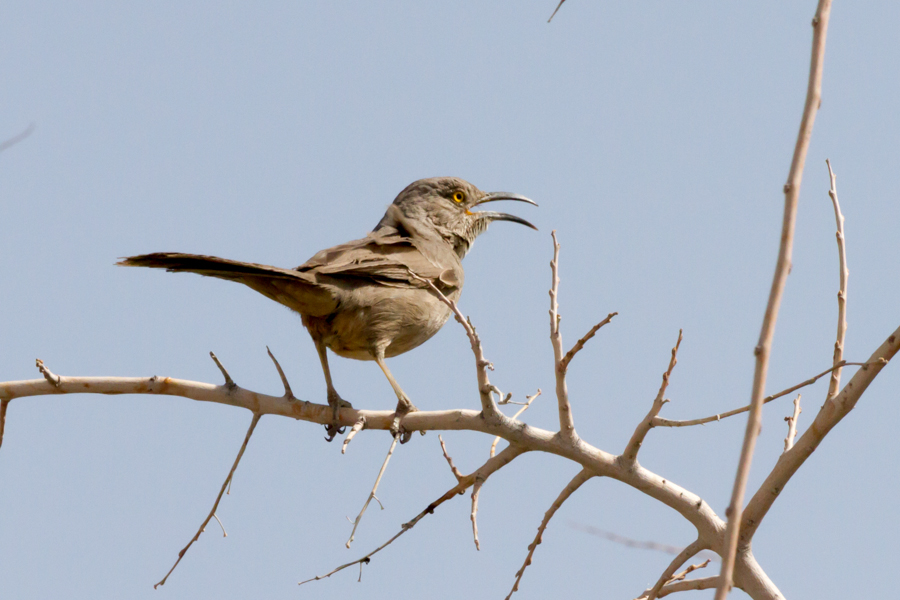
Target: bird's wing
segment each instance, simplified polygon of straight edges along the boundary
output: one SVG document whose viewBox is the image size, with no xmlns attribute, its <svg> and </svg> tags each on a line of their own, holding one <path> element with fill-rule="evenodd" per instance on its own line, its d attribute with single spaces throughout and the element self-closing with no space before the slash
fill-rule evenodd
<svg viewBox="0 0 900 600">
<path fill-rule="evenodd" d="M 366 279 L 384 285 L 402 287 L 427 287 L 426 283 L 419 280 L 414 275 L 432 281 L 440 288 L 458 288 L 462 286 L 462 268 L 457 255 L 448 248 L 431 248 L 419 241 L 391 232 L 376 231 L 364 238 L 321 251 L 304 264 L 298 267 L 297 271 L 344 281 Z"/>
</svg>

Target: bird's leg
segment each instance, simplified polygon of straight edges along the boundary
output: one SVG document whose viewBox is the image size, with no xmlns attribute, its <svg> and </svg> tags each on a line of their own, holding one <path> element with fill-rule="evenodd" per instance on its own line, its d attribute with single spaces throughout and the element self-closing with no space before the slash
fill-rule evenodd
<svg viewBox="0 0 900 600">
<path fill-rule="evenodd" d="M 378 348 L 373 353 L 375 360 L 384 373 L 398 398 L 398 402 L 390 429 L 391 434 L 395 436 L 401 435 L 401 443 L 406 443 L 409 439 L 412 433 L 403 430 L 400 425 L 403 417 L 410 413 L 418 410 L 413 404 L 394 378 L 386 365 L 384 358 L 384 352 L 383 348 Z"/>
<path fill-rule="evenodd" d="M 316 339 L 315 342 L 316 347 L 326 381 L 327 391 L 327 400 L 333 411 L 332 423 L 325 426 L 327 435 L 326 440 L 331 442 L 336 435 L 344 433 L 345 428 L 340 425 L 339 414 L 340 408 L 352 408 L 351 404 L 340 397 L 333 385 L 327 358 L 326 347 L 321 340 Z"/>
</svg>

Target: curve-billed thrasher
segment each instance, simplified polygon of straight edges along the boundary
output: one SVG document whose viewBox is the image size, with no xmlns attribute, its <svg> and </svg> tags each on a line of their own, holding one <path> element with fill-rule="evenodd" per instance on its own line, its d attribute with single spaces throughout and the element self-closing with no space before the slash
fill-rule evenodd
<svg viewBox="0 0 900 600">
<path fill-rule="evenodd" d="M 352 406 L 341 398 L 333 386 L 327 360 L 326 347 L 342 357 L 377 361 L 399 399 L 392 433 L 396 434 L 402 417 L 415 408 L 386 366 L 384 359 L 409 351 L 432 337 L 448 319 L 450 311 L 417 276 L 432 282 L 443 294 L 454 301 L 459 298 L 465 277 L 461 262 L 477 236 L 494 220 L 512 221 L 537 229 L 526 220 L 504 213 L 468 210 L 478 205 L 497 200 L 515 200 L 536 204 L 523 196 L 504 192 L 484 193 L 466 181 L 451 177 L 416 180 L 398 195 L 374 230 L 364 238 L 321 251 L 304 264 L 293 270 L 208 256 L 177 253 L 156 253 L 124 258 L 117 264 L 189 272 L 239 282 L 299 313 L 316 346 L 326 380 L 328 404 L 334 409 L 334 423 L 327 428 L 331 440 L 338 431 L 339 408 Z"/>
</svg>

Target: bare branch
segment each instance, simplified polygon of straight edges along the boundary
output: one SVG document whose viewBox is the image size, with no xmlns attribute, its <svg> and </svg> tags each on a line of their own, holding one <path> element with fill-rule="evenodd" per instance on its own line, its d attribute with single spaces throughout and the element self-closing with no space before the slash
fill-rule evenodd
<svg viewBox="0 0 900 600">
<path fill-rule="evenodd" d="M 801 412 L 800 403 L 801 395 L 798 394 L 797 398 L 793 402 L 794 408 L 792 416 L 786 417 L 785 418 L 789 425 L 788 434 L 784 441 L 784 451 L 787 452 L 793 446 L 795 437 L 797 432 L 797 421 Z"/>
<path fill-rule="evenodd" d="M 462 474 L 453 462 L 452 458 L 449 455 L 445 444 L 440 434 L 438 437 L 445 460 L 446 459 L 453 474 L 456 478 L 458 482 L 462 480 L 463 476 Z"/>
<path fill-rule="evenodd" d="M 349 567 L 356 565 L 368 564 L 373 556 L 388 546 L 405 533 L 410 530 L 427 515 L 432 514 L 437 507 L 456 496 L 464 493 L 466 489 L 474 484 L 477 476 L 481 476 L 485 479 L 495 472 L 508 464 L 517 457 L 528 450 L 524 448 L 510 445 L 496 456 L 489 459 L 477 470 L 471 474 L 466 476 L 455 486 L 446 492 L 439 498 L 433 502 L 409 522 L 403 524 L 400 531 L 383 544 L 357 560 L 344 564 L 323 575 L 299 582 L 299 586 L 312 581 L 325 579 Z"/>
<path fill-rule="evenodd" d="M 550 520 L 566 500 L 584 483 L 597 474 L 585 468 L 576 475 L 565 487 L 547 511 L 539 527 L 533 542 L 528 547 L 528 553 L 522 567 L 516 574 L 516 578 L 513 586 L 505 600 L 509 600 L 518 589 L 519 584 L 526 568 L 532 563 L 532 559 L 535 549 L 542 541 L 542 536 Z"/>
<path fill-rule="evenodd" d="M 4 432 L 5 428 L 6 415 L 9 402 L 9 399 L 2 399 L 0 402 L 0 447 L 2 447 L 3 439 Z M 492 455 L 493 453 L 493 445 L 492 447 Z"/>
<path fill-rule="evenodd" d="M 233 388 L 237 386 L 225 368 L 214 353 L 210 351 L 209 355 L 219 369 L 223 376 L 225 380 L 224 386 L 228 388 Z"/>
<path fill-rule="evenodd" d="M 746 412 L 751 408 L 749 405 L 743 407 L 715 415 L 697 419 L 680 421 L 676 420 L 672 420 L 655 417 L 653 423 L 653 427 L 682 427 L 698 425 L 719 421 L 725 418 Z M 822 377 L 832 372 L 836 369 L 846 366 L 859 366 L 863 367 L 873 363 L 862 362 L 864 363 L 841 361 L 838 365 L 831 367 L 820 373 L 802 382 L 773 395 L 764 398 L 763 403 L 767 403 L 789 394 L 797 390 L 812 384 Z"/>
<path fill-rule="evenodd" d="M 554 252 L 551 264 L 550 315 L 551 342 L 554 352 L 556 387 L 556 392 L 558 403 L 560 434 L 563 439 L 573 443 L 577 439 L 571 407 L 568 396 L 565 365 L 563 363 L 563 343 L 559 328 L 561 318 L 558 311 L 558 299 L 559 277 L 558 270 L 560 246 L 554 229 L 551 234 Z"/>
<path fill-rule="evenodd" d="M 591 526 L 578 523 L 570 522 L 569 526 L 573 528 L 589 534 L 603 538 L 607 540 L 624 546 L 638 549 L 659 551 L 664 553 L 677 555 L 683 551 L 684 547 L 660 543 L 652 541 L 645 541 L 637 540 Z"/>
<path fill-rule="evenodd" d="M 758 344 L 755 350 L 756 360 L 749 415 L 731 499 L 729 506 L 721 575 L 714 600 L 725 600 L 731 588 L 739 535 L 739 528 L 745 492 L 756 441 L 761 425 L 762 409 L 770 352 L 782 296 L 790 269 L 798 200 L 805 162 L 816 114 L 821 101 L 821 86 L 826 38 L 832 0 L 819 0 L 816 14 L 812 21 L 813 37 L 807 94 L 801 123 L 787 182 L 784 187 L 785 203 L 779 252 Z"/>
<path fill-rule="evenodd" d="M 833 363 L 837 366 L 843 360 L 843 350 L 847 326 L 846 315 L 847 282 L 849 274 L 847 267 L 844 232 L 844 218 L 841 212 L 836 189 L 836 177 L 827 158 L 826 163 L 829 172 L 830 182 L 829 194 L 834 208 L 836 224 L 836 237 L 839 255 L 839 266 L 840 270 L 838 300 L 838 318 L 836 340 L 834 347 Z M 827 398 L 833 398 L 837 393 L 840 386 L 841 368 L 836 368 L 832 375 L 828 391 Z"/>
<path fill-rule="evenodd" d="M 548 20 L 548 23 L 550 23 L 562 5 L 565 1 L 566 0 L 560 0 L 560 1 L 556 8 Z"/>
<path fill-rule="evenodd" d="M 471 347 L 476 359 L 477 377 L 482 409 L 486 417 L 495 417 L 498 413 L 498 409 L 491 393 L 492 389 L 487 372 L 487 370 L 493 370 L 493 365 L 485 358 L 479 337 L 471 321 L 463 315 L 454 301 L 446 297 L 435 285 L 430 279 L 424 278 L 411 271 L 412 277 L 428 285 L 441 301 L 450 308 L 456 319 L 464 328 L 470 341 Z"/>
<path fill-rule="evenodd" d="M 390 459 L 397 444 L 400 439 L 400 435 L 394 435 L 390 446 L 386 456 L 380 469 L 372 489 L 359 514 L 353 522 L 353 527 L 350 536 L 345 545 L 349 549 L 354 539 L 355 532 L 366 510 L 372 499 L 377 501 L 376 492 L 387 466 Z"/>
<path fill-rule="evenodd" d="M 569 350 L 560 362 L 560 368 L 567 370 L 569 364 L 574 357 L 597 332 L 601 328 L 612 320 L 612 318 L 619 314 L 616 312 L 611 312 L 607 317 L 597 324 Z"/>
<path fill-rule="evenodd" d="M 686 576 L 696 570 L 704 568 L 708 566 L 710 562 L 710 559 L 708 559 L 702 563 L 691 565 L 683 571 L 673 576 L 667 583 L 671 583 L 684 580 Z"/>
<path fill-rule="evenodd" d="M 706 544 L 699 539 L 697 539 L 679 552 L 677 555 L 662 573 L 653 587 L 645 591 L 638 599 L 655 600 L 663 586 L 672 579 L 674 573 L 687 561 L 700 552 L 708 548 Z"/>
<path fill-rule="evenodd" d="M 540 387 L 533 396 L 526 396 L 526 401 L 519 410 L 515 413 L 511 419 L 515 420 L 524 413 L 535 399 L 542 394 Z M 492 442 L 489 455 L 492 457 L 495 455 L 496 447 L 501 438 L 497 435 Z M 2 442 L 1 438 L 0 442 Z"/>
<path fill-rule="evenodd" d="M 285 392 L 284 396 L 293 400 L 294 396 L 289 383 L 283 370 L 280 365 L 278 361 L 274 356 L 268 346 L 266 346 L 267 352 L 274 364 L 284 387 Z M 343 446 L 346 447 L 346 442 Z"/>
<path fill-rule="evenodd" d="M 477 517 L 479 494 L 485 480 L 476 478 L 471 495 L 471 508 L 470 519 L 472 523 L 473 537 L 476 549 L 480 551 L 480 544 L 478 536 Z"/>
<path fill-rule="evenodd" d="M 36 366 L 44 377 L 46 381 L 55 387 L 59 388 L 61 385 L 63 379 L 59 376 L 54 374 L 46 367 L 41 359 L 36 359 Z"/>
<path fill-rule="evenodd" d="M 360 415 L 348 433 L 342 445 L 341 453 L 344 455 L 349 444 L 358 432 L 366 427 L 367 421 L 365 415 Z"/>
<path fill-rule="evenodd" d="M 859 399 L 873 380 L 900 349 L 900 327 L 898 327 L 870 357 L 867 365 L 858 370 L 836 397 L 826 400 L 813 422 L 791 449 L 781 455 L 772 470 L 746 507 L 740 529 L 740 546 L 745 546 L 749 543 L 769 509 L 782 491 L 790 479 L 815 450 L 824 438 L 855 406 Z"/>
<path fill-rule="evenodd" d="M 27 127 L 27 128 L 18 134 L 0 143 L 0 152 L 4 151 L 16 144 L 21 142 L 31 135 L 35 129 L 35 125 L 32 121 Z"/>
<path fill-rule="evenodd" d="M 216 510 L 234 474 L 248 444 L 249 440 L 252 435 L 261 416 L 259 413 L 254 413 L 252 420 L 240 449 L 229 473 L 222 485 L 218 495 L 209 514 L 203 522 L 194 536 L 182 550 L 178 553 L 178 558 L 166 575 L 159 582 L 154 585 L 154 589 L 165 584 L 168 578 L 178 565 L 192 544 L 197 541 L 211 519 L 216 518 Z"/>
<path fill-rule="evenodd" d="M 657 416 L 665 403 L 669 401 L 663 398 L 674 368 L 677 363 L 677 353 L 683 338 L 683 330 L 680 330 L 676 345 L 672 348 L 670 361 L 666 371 L 662 377 L 662 382 L 658 392 L 657 396 L 654 400 L 650 410 L 642 421 L 640 422 L 622 454 L 622 459 L 628 464 L 633 464 L 648 432 L 654 425 L 653 421 Z"/>
<path fill-rule="evenodd" d="M 710 577 L 686 581 L 677 582 L 664 586 L 657 597 L 661 598 L 677 592 L 701 590 L 715 588 L 719 582 L 719 575 Z"/>
</svg>

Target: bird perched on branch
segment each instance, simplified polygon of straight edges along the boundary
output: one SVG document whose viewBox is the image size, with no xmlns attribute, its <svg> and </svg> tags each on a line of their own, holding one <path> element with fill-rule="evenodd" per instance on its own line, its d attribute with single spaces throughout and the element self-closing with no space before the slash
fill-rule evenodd
<svg viewBox="0 0 900 600">
<path fill-rule="evenodd" d="M 507 213 L 469 210 L 484 203 L 501 200 L 515 200 L 537 205 L 525 196 L 503 192 L 486 193 L 460 178 L 443 177 L 418 180 L 400 192 L 373 231 L 363 238 L 323 250 L 294 270 L 209 256 L 178 253 L 155 253 L 123 258 L 117 265 L 160 268 L 175 272 L 189 272 L 239 282 L 299 313 L 315 344 L 326 380 L 328 402 L 334 411 L 332 424 L 326 427 L 330 439 L 343 430 L 339 426 L 339 410 L 352 405 L 337 393 L 330 375 L 326 347 L 341 357 L 375 361 L 385 374 L 398 399 L 392 433 L 399 433 L 402 417 L 416 409 L 388 369 L 384 359 L 407 352 L 431 338 L 447 320 L 451 311 L 425 283 L 430 280 L 449 300 L 458 300 L 465 279 L 461 262 L 476 238 L 494 221 L 512 221 L 536 229 L 531 223 Z"/>
</svg>

